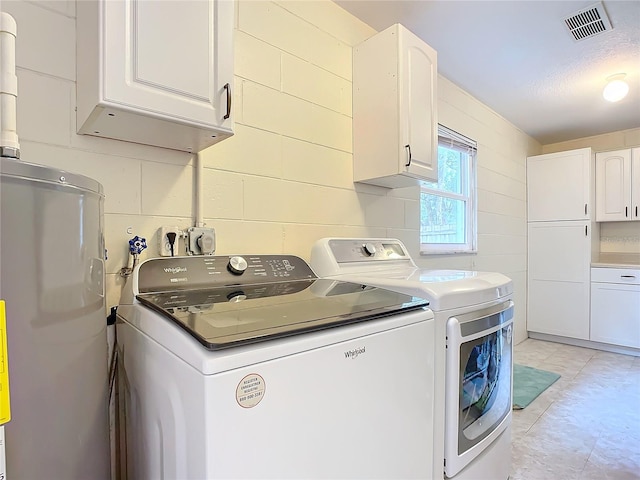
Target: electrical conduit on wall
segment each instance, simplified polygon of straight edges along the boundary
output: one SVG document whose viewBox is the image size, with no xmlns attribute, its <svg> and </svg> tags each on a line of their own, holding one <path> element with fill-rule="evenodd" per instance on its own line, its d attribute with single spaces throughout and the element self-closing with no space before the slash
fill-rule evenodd
<svg viewBox="0 0 640 480">
<path fill-rule="evenodd" d="M 201 153 L 196 153 L 194 161 L 195 161 L 194 169 L 195 179 L 195 227 L 204 227 L 203 200 L 202 202 L 203 194 L 202 190 L 203 188 L 203 167 Z"/>
</svg>

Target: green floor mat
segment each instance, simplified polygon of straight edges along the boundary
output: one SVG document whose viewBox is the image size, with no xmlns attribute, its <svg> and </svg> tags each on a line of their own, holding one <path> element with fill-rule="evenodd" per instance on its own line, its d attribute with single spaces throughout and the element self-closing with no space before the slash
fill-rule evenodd
<svg viewBox="0 0 640 480">
<path fill-rule="evenodd" d="M 555 373 L 521 365 L 514 364 L 513 377 L 513 409 L 518 410 L 523 409 L 527 406 L 545 390 L 561 377 Z"/>
</svg>

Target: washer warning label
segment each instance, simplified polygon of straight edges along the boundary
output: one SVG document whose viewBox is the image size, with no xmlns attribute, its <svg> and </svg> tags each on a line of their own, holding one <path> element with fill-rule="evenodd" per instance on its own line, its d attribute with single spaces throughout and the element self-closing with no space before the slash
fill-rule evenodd
<svg viewBox="0 0 640 480">
<path fill-rule="evenodd" d="M 244 408 L 251 408 L 256 406 L 264 397 L 266 385 L 263 378 L 257 374 L 251 374 L 244 377 L 239 383 L 236 390 L 236 399 L 239 405 Z"/>
</svg>

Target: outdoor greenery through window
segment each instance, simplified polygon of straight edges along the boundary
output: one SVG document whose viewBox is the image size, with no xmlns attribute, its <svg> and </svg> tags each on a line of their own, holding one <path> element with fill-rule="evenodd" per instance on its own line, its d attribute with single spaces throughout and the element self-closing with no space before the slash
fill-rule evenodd
<svg viewBox="0 0 640 480">
<path fill-rule="evenodd" d="M 438 183 L 421 181 L 420 212 L 420 241 L 422 253 L 441 253 L 476 252 L 476 160 L 477 146 L 476 142 L 439 124 L 438 135 Z"/>
</svg>

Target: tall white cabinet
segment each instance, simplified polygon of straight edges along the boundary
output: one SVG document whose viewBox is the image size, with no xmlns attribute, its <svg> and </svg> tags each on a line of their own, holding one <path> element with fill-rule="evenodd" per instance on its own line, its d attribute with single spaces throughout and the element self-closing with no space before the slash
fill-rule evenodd
<svg viewBox="0 0 640 480">
<path fill-rule="evenodd" d="M 527 182 L 528 222 L 576 220 L 590 220 L 592 216 L 593 183 L 594 177 L 591 148 L 584 148 L 575 150 L 535 156 L 527 158 Z"/>
<path fill-rule="evenodd" d="M 395 24 L 355 47 L 353 53 L 353 143 L 354 181 L 393 188 L 414 185 L 419 180 L 438 181 L 437 168 L 437 52 L 402 25 Z"/>
<path fill-rule="evenodd" d="M 589 336 L 590 269 L 592 238 L 592 231 L 588 221 L 577 221 L 545 222 L 532 222 L 528 224 L 528 240 L 529 246 L 528 265 L 529 287 L 527 324 L 528 331 L 588 340 Z"/>
<path fill-rule="evenodd" d="M 234 11 L 233 0 L 182 1 L 178 0 L 85 0 L 77 2 L 77 133 L 106 137 L 186 151 L 197 152 L 233 134 L 233 45 Z"/>
<path fill-rule="evenodd" d="M 589 340 L 590 284 L 591 252 L 598 249 L 594 245 L 599 239 L 593 208 L 594 182 L 594 158 L 590 148 L 528 157 L 527 162 L 528 246 L 528 286 L 527 329 L 531 332 L 568 337 L 585 340 Z"/>
<path fill-rule="evenodd" d="M 640 221 L 640 146 L 635 148 L 596 153 L 596 218 L 597 222 L 612 221 Z"/>
</svg>

